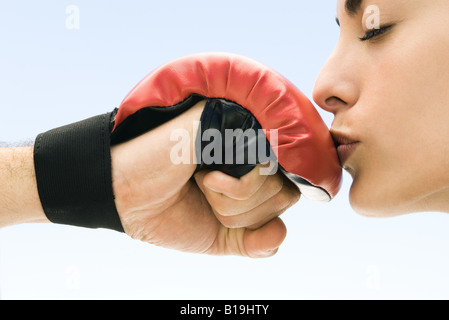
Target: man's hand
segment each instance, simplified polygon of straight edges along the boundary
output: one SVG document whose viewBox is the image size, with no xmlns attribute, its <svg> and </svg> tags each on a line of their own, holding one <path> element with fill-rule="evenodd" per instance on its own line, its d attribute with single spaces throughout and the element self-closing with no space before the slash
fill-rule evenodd
<svg viewBox="0 0 449 320">
<path fill-rule="evenodd" d="M 194 141 L 198 130 L 192 124 L 200 119 L 205 102 L 201 102 L 177 118 L 137 138 L 112 148 L 113 187 L 118 211 L 126 233 L 133 238 L 164 247 L 189 252 L 217 255 L 239 255 L 253 257 L 266 257 L 274 255 L 286 236 L 286 227 L 278 217 L 299 200 L 300 194 L 296 187 L 281 174 L 265 176 L 259 174 L 260 166 L 239 180 L 218 172 L 199 172 L 192 178 L 196 168 L 194 158 Z M 190 164 L 173 164 L 170 157 L 172 149 L 179 142 L 170 140 L 172 132 L 180 129 L 188 131 L 191 138 L 188 142 L 192 156 Z"/>
<path fill-rule="evenodd" d="M 253 257 L 265 257 L 274 255 L 286 236 L 285 224 L 277 217 L 299 200 L 300 194 L 297 188 L 281 174 L 266 176 L 259 173 L 260 165 L 240 179 L 236 179 L 219 172 L 200 171 L 192 178 L 197 166 L 194 157 L 194 142 L 198 128 L 194 126 L 194 122 L 200 119 L 205 102 L 201 102 L 175 119 L 135 139 L 112 148 L 113 187 L 116 205 L 125 231 L 133 238 L 157 245 L 187 252 L 203 253 L 215 255 L 239 255 Z M 37 190 L 33 159 L 33 147 L 22 148 L 0 148 L 0 227 L 22 223 L 49 222 L 44 213 Z M 171 134 L 175 129 L 183 129 L 190 133 L 191 140 L 186 142 L 191 151 L 192 157 L 190 164 L 175 165 L 170 158 L 172 148 L 180 142 L 170 140 Z"/>
</svg>

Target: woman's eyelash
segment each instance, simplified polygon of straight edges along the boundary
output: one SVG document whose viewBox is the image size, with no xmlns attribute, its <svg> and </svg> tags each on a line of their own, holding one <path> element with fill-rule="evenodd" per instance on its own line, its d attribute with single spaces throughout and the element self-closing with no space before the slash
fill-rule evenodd
<svg viewBox="0 0 449 320">
<path fill-rule="evenodd" d="M 381 35 L 390 30 L 393 26 L 387 26 L 385 27 L 380 27 L 382 28 L 372 30 L 366 33 L 363 37 L 359 38 L 362 41 L 366 41 L 372 39 Z"/>
</svg>

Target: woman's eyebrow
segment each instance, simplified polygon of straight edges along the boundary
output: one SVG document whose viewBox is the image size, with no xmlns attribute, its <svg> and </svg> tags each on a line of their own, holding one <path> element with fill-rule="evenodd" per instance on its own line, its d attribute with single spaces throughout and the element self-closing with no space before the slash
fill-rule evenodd
<svg viewBox="0 0 449 320">
<path fill-rule="evenodd" d="M 346 4 L 345 7 L 347 12 L 350 16 L 355 15 L 357 14 L 361 7 L 363 0 L 346 0 Z"/>
<path fill-rule="evenodd" d="M 363 2 L 363 0 L 346 0 L 345 7 L 346 11 L 348 14 L 348 15 L 352 16 L 356 15 L 361 8 L 361 6 Z M 340 22 L 337 16 L 336 21 L 339 27 L 340 26 Z"/>
</svg>

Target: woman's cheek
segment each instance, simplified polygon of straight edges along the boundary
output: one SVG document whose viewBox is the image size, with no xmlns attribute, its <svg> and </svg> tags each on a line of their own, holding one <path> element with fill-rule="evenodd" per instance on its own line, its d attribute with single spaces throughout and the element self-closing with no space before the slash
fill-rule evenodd
<svg viewBox="0 0 449 320">
<path fill-rule="evenodd" d="M 416 190 L 416 177 L 414 173 L 421 160 L 416 153 L 415 135 L 417 131 L 413 129 L 415 116 L 409 114 L 410 101 L 402 96 L 406 88 L 401 88 L 397 85 L 385 81 L 377 83 L 377 88 L 374 80 L 371 85 L 372 91 L 371 95 L 365 94 L 366 100 L 360 102 L 358 114 L 359 123 L 365 124 L 359 127 L 362 137 L 362 142 L 354 156 L 353 172 L 354 180 L 350 194 L 350 200 L 355 211 L 366 216 L 392 216 L 403 213 L 402 206 L 418 195 L 414 190 Z M 376 94 L 383 91 L 383 95 Z"/>
</svg>

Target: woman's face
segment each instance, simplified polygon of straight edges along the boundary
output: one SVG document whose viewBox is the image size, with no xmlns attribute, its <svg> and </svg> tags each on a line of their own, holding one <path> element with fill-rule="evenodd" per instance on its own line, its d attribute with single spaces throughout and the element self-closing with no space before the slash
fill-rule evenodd
<svg viewBox="0 0 449 320">
<path fill-rule="evenodd" d="M 354 209 L 361 214 L 369 216 L 389 216 L 420 211 L 449 211 L 449 0 L 372 0 L 360 1 L 338 0 L 337 15 L 341 30 L 340 39 L 334 51 L 318 77 L 313 98 L 319 106 L 335 115 L 331 130 L 337 143 L 342 164 L 354 179 L 350 194 L 350 200 Z"/>
</svg>

